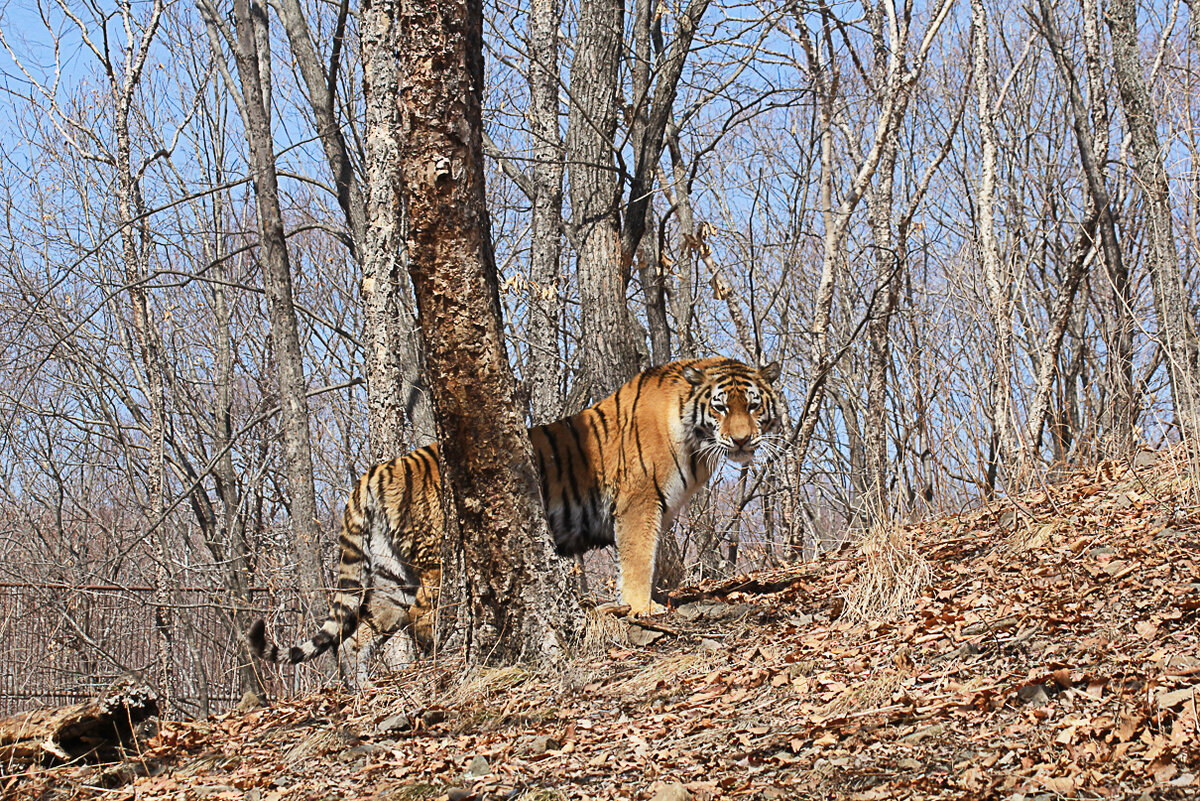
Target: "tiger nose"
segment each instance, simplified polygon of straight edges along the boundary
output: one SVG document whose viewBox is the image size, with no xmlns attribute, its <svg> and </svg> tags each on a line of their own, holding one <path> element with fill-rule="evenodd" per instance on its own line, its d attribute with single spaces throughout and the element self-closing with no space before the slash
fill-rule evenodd
<svg viewBox="0 0 1200 801">
<path fill-rule="evenodd" d="M 735 446 L 739 448 L 743 448 L 747 446 L 752 438 L 752 436 L 748 435 L 740 438 L 738 437 L 732 437 L 730 438 L 732 442 Z"/>
</svg>

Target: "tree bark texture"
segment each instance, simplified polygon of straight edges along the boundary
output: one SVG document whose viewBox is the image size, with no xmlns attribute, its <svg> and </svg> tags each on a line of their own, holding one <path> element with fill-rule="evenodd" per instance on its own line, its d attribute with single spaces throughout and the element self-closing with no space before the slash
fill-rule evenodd
<svg viewBox="0 0 1200 801">
<path fill-rule="evenodd" d="M 617 389 L 641 369 L 647 354 L 637 326 L 627 307 L 626 293 L 630 265 L 622 262 L 620 217 L 621 191 L 614 159 L 618 104 L 618 71 L 623 33 L 624 0 L 595 0 L 581 5 L 576 49 L 570 72 L 570 102 L 566 140 L 572 213 L 580 244 L 577 269 L 582 313 L 583 391 L 572 406 L 583 408 L 590 400 L 604 397 Z"/>
<path fill-rule="evenodd" d="M 991 401 L 994 435 L 997 441 L 997 462 L 1013 467 L 1012 462 L 1020 453 L 1012 407 L 1013 336 L 1012 323 L 1012 303 L 1013 291 L 1010 271 L 1003 266 L 995 231 L 995 196 L 998 166 L 998 153 L 990 88 L 991 78 L 991 64 L 988 41 L 991 32 L 984 0 L 971 0 L 973 50 L 975 66 L 974 79 L 981 143 L 981 161 L 976 203 L 976 236 L 990 303 L 994 333 Z"/>
<path fill-rule="evenodd" d="M 529 12 L 529 77 L 531 97 L 530 118 L 533 160 L 530 175 L 533 188 L 531 224 L 529 347 L 530 412 L 535 425 L 563 417 L 562 366 L 558 342 L 562 317 L 563 299 L 560 292 L 561 234 L 564 166 L 559 121 L 558 30 L 561 19 L 561 8 L 558 0 L 532 0 Z"/>
<path fill-rule="evenodd" d="M 424 382 L 421 350 L 411 300 L 412 290 L 406 268 L 405 219 L 399 183 L 399 76 L 396 55 L 399 45 L 398 0 L 373 0 L 362 5 L 360 33 L 365 103 L 364 155 L 366 208 L 361 253 L 364 274 L 362 288 L 365 311 L 365 369 L 368 386 L 368 405 L 372 460 L 381 462 L 437 439 L 432 407 Z"/>
<path fill-rule="evenodd" d="M 484 188 L 482 129 L 482 0 L 456 0 L 434 4 L 403 0 L 400 5 L 400 157 L 403 197 L 408 210 L 408 268 L 415 288 L 435 412 L 439 426 L 447 525 L 440 598 L 441 640 L 448 648 L 460 647 L 469 662 L 537 660 L 564 652 L 583 617 L 565 581 L 556 581 L 551 567 L 555 562 L 524 418 L 515 401 L 515 384 L 504 345 L 497 275 L 492 253 Z"/>
<path fill-rule="evenodd" d="M 265 8 L 248 0 L 235 0 L 234 11 L 236 30 L 233 52 L 242 87 L 245 131 L 250 153 L 250 165 L 257 204 L 262 272 L 267 299 L 280 399 L 284 457 L 291 499 L 290 512 L 295 534 L 294 545 L 299 581 L 306 605 L 312 603 L 325 581 L 314 485 L 307 396 L 284 229 L 279 198 L 271 129 L 262 73 L 265 55 L 260 52 L 256 28 L 266 23 Z"/>
<path fill-rule="evenodd" d="M 83 703 L 35 711 L 0 719 L 0 763 L 8 769 L 33 763 L 56 764 L 78 761 L 103 762 L 121 760 L 130 751 L 146 744 L 136 742 L 140 736 L 136 725 L 159 714 L 159 700 L 154 690 L 138 677 L 130 674 L 123 677 L 93 700 Z"/>
<path fill-rule="evenodd" d="M 1200 352 L 1185 293 L 1172 231 L 1172 214 L 1167 176 L 1155 127 L 1156 123 L 1138 49 L 1135 0 L 1112 0 L 1108 8 L 1107 21 L 1111 32 L 1113 64 L 1136 165 L 1139 186 L 1145 194 L 1148 236 L 1145 251 L 1151 275 L 1160 343 L 1166 355 L 1177 422 L 1184 437 L 1195 444 L 1200 433 Z"/>
</svg>

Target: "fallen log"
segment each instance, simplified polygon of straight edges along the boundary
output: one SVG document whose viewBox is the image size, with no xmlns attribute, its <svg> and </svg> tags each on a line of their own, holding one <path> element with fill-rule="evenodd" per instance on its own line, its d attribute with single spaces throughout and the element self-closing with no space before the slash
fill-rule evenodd
<svg viewBox="0 0 1200 801">
<path fill-rule="evenodd" d="M 38 710 L 0 719 L 0 766 L 10 767 L 34 763 L 49 765 L 77 760 L 96 762 L 112 761 L 123 758 L 126 750 L 133 745 L 140 723 L 158 715 L 158 701 L 156 692 L 138 677 L 127 674 L 92 701 L 55 708 Z"/>
</svg>

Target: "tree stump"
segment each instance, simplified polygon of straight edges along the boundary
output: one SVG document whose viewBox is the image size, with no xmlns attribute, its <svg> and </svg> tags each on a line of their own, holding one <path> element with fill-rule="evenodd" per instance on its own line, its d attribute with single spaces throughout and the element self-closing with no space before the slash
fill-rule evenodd
<svg viewBox="0 0 1200 801">
<path fill-rule="evenodd" d="M 0 765 L 9 766 L 32 763 L 51 764 L 80 760 L 95 762 L 111 761 L 122 758 L 124 749 L 133 743 L 138 724 L 159 714 L 157 693 L 140 678 L 126 675 L 92 701 L 50 709 L 38 710 L 6 718 L 0 718 Z"/>
</svg>

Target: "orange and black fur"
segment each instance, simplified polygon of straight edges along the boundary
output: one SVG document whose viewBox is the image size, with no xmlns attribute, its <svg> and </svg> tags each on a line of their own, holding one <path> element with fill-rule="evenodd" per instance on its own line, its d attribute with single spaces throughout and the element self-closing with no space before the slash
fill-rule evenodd
<svg viewBox="0 0 1200 801">
<path fill-rule="evenodd" d="M 644 371 L 603 401 L 571 417 L 530 429 L 547 515 L 558 554 L 573 555 L 616 543 L 620 566 L 620 594 L 635 615 L 662 611 L 650 598 L 658 540 L 690 498 L 710 478 L 721 457 L 747 464 L 758 449 L 777 447 L 781 400 L 772 386 L 780 372 L 777 362 L 758 369 L 728 358 L 680 360 Z M 255 622 L 248 636 L 258 656 L 271 661 L 305 662 L 332 647 L 343 646 L 344 656 L 361 668 L 376 640 L 408 625 L 419 642 L 429 643 L 429 610 L 436 599 L 444 524 L 437 445 L 431 445 L 373 467 L 359 479 L 348 500 L 341 534 L 337 589 L 326 621 L 313 637 L 285 651 L 266 643 L 264 621 Z"/>
</svg>

